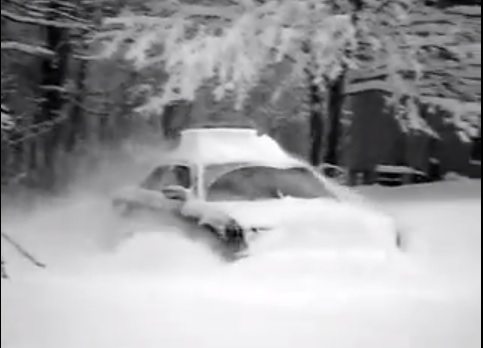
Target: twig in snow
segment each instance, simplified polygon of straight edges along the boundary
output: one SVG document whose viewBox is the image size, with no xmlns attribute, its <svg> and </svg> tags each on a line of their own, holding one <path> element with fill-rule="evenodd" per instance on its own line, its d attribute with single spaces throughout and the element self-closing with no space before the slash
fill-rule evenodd
<svg viewBox="0 0 483 348">
<path fill-rule="evenodd" d="M 46 268 L 46 265 L 40 262 L 32 255 L 27 251 L 18 243 L 8 235 L 6 233 L 2 232 L 1 233 L 1 237 L 7 242 L 11 245 L 25 258 L 37 267 L 42 268 Z M 4 263 L 2 259 L 2 261 L 2 275 L 3 277 L 3 273 Z"/>
<path fill-rule="evenodd" d="M 3 259 L 2 257 L 1 262 L 1 279 L 9 279 L 9 277 L 6 271 L 6 266 L 5 266 L 6 264 Z"/>
</svg>

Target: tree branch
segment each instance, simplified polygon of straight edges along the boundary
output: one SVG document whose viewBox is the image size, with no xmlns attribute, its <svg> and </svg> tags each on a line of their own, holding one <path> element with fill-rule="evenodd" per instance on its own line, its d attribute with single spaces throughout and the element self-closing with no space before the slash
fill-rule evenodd
<svg viewBox="0 0 483 348">
<path fill-rule="evenodd" d="M 187 17 L 210 17 L 231 20 L 238 18 L 240 15 L 240 7 L 232 5 L 230 6 L 214 6 L 192 5 L 182 5 L 182 14 Z"/>
<path fill-rule="evenodd" d="M 7 274 L 6 268 L 6 264 L 3 259 L 2 257 L 1 262 L 1 278 L 4 279 L 9 279 L 8 272 Z"/>
<path fill-rule="evenodd" d="M 11 41 L 1 41 L 1 49 L 2 51 L 6 50 L 15 51 L 28 54 L 44 56 L 49 57 L 54 57 L 55 53 L 48 49 L 43 47 L 27 44 Z"/>
<path fill-rule="evenodd" d="M 17 252 L 37 267 L 42 268 L 46 268 L 46 265 L 40 262 L 33 256 L 27 251 L 18 243 L 8 235 L 6 233 L 2 232 L 1 233 L 1 237 L 9 244 L 14 247 Z M 3 270 L 4 263 L 2 259 L 2 268 Z"/>
<path fill-rule="evenodd" d="M 39 18 L 30 17 L 26 16 L 18 15 L 7 10 L 2 9 L 1 14 L 1 18 L 7 20 L 18 23 L 41 26 L 52 27 L 67 29 L 89 29 L 89 26 L 83 24 L 73 23 L 68 23 L 59 21 L 55 21 Z"/>
</svg>

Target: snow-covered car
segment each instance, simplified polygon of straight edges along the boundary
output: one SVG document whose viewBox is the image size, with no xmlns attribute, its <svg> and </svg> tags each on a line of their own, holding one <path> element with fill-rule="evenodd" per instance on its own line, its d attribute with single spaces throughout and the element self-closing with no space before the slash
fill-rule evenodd
<svg viewBox="0 0 483 348">
<path fill-rule="evenodd" d="M 398 250 L 401 240 L 395 221 L 389 216 L 367 205 L 349 190 L 327 178 L 307 163 L 289 154 L 271 137 L 258 134 L 256 130 L 223 128 L 207 129 L 188 129 L 182 133 L 178 146 L 168 154 L 164 154 L 161 161 L 140 186 L 123 190 L 114 198 L 114 206 L 125 216 L 141 211 L 148 211 L 189 226 L 200 233 L 207 232 L 216 238 L 230 254 L 249 253 L 251 246 L 260 236 L 283 229 L 295 234 L 300 233 L 306 228 L 334 239 L 363 241 L 386 250 Z"/>
</svg>

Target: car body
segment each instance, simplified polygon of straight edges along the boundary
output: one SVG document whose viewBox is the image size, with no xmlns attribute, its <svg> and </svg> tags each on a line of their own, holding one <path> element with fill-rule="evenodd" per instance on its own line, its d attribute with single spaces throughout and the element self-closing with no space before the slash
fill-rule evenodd
<svg viewBox="0 0 483 348">
<path fill-rule="evenodd" d="M 177 147 L 164 157 L 140 186 L 123 190 L 114 199 L 115 207 L 125 215 L 140 210 L 148 210 L 197 227 L 196 231 L 208 231 L 222 244 L 227 253 L 235 255 L 250 252 L 251 244 L 259 237 L 282 229 L 297 233 L 307 226 L 312 230 L 317 230 L 331 238 L 364 239 L 370 244 L 389 250 L 396 250 L 401 242 L 395 221 L 389 216 L 361 201 L 357 195 L 320 174 L 317 169 L 284 151 L 276 141 L 267 135 L 262 135 L 251 129 L 231 129 L 227 128 L 205 129 L 188 129 L 182 133 Z"/>
</svg>

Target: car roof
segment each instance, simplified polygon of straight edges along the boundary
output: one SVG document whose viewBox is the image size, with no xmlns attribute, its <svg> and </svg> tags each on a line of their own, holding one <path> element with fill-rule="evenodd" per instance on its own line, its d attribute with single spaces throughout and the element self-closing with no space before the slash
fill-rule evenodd
<svg viewBox="0 0 483 348">
<path fill-rule="evenodd" d="M 244 128 L 195 128 L 186 130 L 182 132 L 178 146 L 169 154 L 168 158 L 169 162 L 184 163 L 190 163 L 202 165 L 212 165 L 234 163 L 248 163 L 281 167 L 285 167 L 301 165 L 305 165 L 304 162 L 287 153 L 274 139 L 267 135 L 259 134 L 257 130 Z"/>
</svg>

